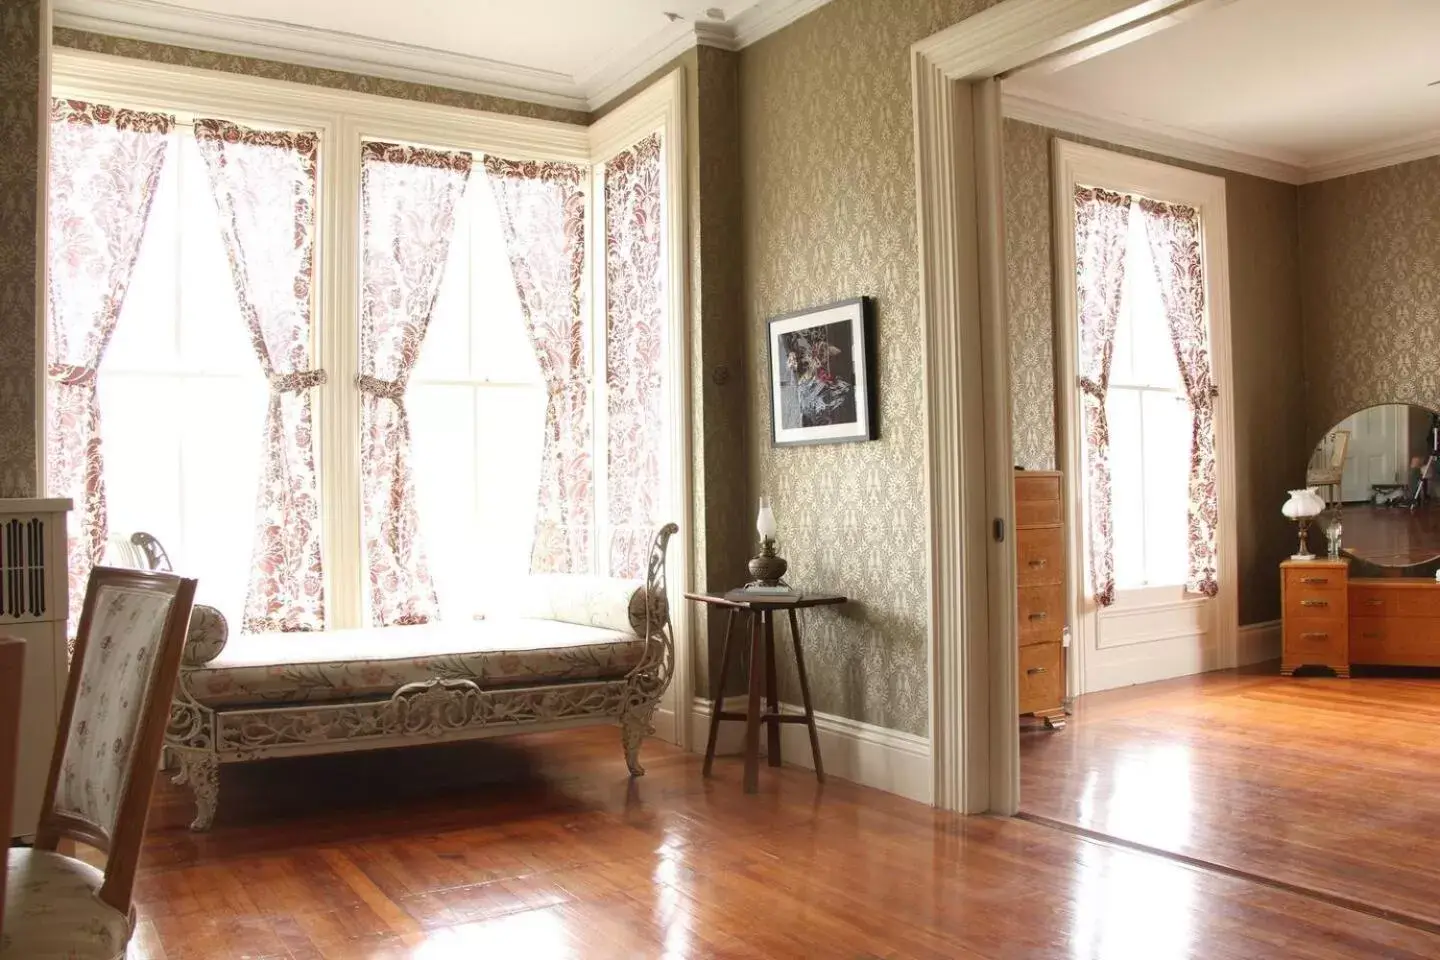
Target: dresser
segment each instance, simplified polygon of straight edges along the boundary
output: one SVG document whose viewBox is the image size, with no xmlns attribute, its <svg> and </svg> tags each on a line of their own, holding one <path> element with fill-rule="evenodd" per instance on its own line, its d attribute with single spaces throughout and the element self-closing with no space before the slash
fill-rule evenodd
<svg viewBox="0 0 1440 960">
<path fill-rule="evenodd" d="M 1065 622 L 1066 546 L 1061 495 L 1061 475 L 1057 472 L 1017 471 L 1014 478 L 1019 660 L 1019 713 L 1043 719 L 1052 729 L 1064 729 L 1065 663 L 1063 641 Z"/>
<path fill-rule="evenodd" d="M 1440 583 L 1426 578 L 1351 578 L 1347 560 L 1335 561 L 1292 561 L 1282 564 L 1283 632 L 1282 674 L 1289 675 L 1300 667 L 1319 666 L 1331 668 L 1338 676 L 1348 676 L 1351 665 L 1440 667 Z"/>
</svg>

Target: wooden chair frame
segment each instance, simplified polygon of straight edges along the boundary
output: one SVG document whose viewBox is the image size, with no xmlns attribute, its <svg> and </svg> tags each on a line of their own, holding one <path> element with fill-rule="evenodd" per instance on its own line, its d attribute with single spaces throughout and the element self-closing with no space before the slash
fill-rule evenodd
<svg viewBox="0 0 1440 960">
<path fill-rule="evenodd" d="M 16 765 L 18 761 L 18 741 L 25 647 L 25 640 L 0 636 L 0 837 L 4 837 L 5 849 L 0 849 L 0 934 L 4 929 L 5 894 L 8 868 L 8 849 L 12 826 Z"/>
<path fill-rule="evenodd" d="M 98 898 L 123 914 L 129 914 L 137 866 L 172 698 L 188 628 L 197 582 L 166 573 L 96 566 L 90 576 L 83 605 L 45 795 L 36 832 L 35 849 L 56 852 L 61 837 L 85 843 L 106 853 L 105 878 Z M 106 833 L 97 823 L 55 811 L 56 795 L 98 597 L 105 587 L 165 593 L 173 600 L 163 628 L 148 697 L 123 779 L 113 835 Z"/>
</svg>

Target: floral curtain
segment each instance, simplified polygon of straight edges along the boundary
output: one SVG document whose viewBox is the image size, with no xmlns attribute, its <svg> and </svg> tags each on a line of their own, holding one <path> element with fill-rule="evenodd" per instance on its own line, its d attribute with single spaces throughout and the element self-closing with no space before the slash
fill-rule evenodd
<svg viewBox="0 0 1440 960">
<path fill-rule="evenodd" d="M 1172 341 L 1192 416 L 1192 430 L 1189 481 L 1187 590 L 1211 597 L 1218 593 L 1216 532 L 1218 523 L 1218 502 L 1214 422 L 1215 402 L 1218 392 L 1212 372 L 1206 315 L 1199 210 L 1186 206 L 1141 198 L 1137 200 L 1155 265 Z"/>
<path fill-rule="evenodd" d="M 1109 430 L 1106 403 L 1123 283 L 1131 197 L 1092 187 L 1075 188 L 1076 274 L 1079 328 L 1078 376 L 1083 398 L 1088 500 L 1090 585 L 1096 602 L 1103 607 L 1115 602 Z"/>
<path fill-rule="evenodd" d="M 606 263 L 607 486 L 609 537 L 608 564 L 611 577 L 643 577 L 654 529 L 660 524 L 657 505 L 661 481 L 660 458 L 662 413 L 663 287 L 661 247 L 661 139 L 657 132 L 607 161 L 604 168 Z"/>
<path fill-rule="evenodd" d="M 318 141 L 316 133 L 255 130 L 219 119 L 197 119 L 193 130 L 207 168 L 242 316 L 270 389 L 251 572 L 242 625 L 247 632 L 324 630 L 325 616 L 320 520 L 311 391 L 326 380 L 325 371 L 311 368 L 310 348 Z"/>
<path fill-rule="evenodd" d="M 108 530 L 97 384 L 99 368 L 118 319 L 137 258 L 165 158 L 174 117 L 72 100 L 57 100 L 52 104 L 49 173 L 47 391 L 47 474 L 49 495 L 72 498 L 76 515 L 69 550 L 71 625 L 76 625 L 90 569 L 103 559 Z"/>
<path fill-rule="evenodd" d="M 589 573 L 594 522 L 591 436 L 589 347 L 583 308 L 585 253 L 586 168 L 561 162 L 513 161 L 486 155 L 485 163 L 494 194 L 523 313 L 547 390 L 546 428 L 531 569 L 536 572 Z"/>
<path fill-rule="evenodd" d="M 364 538 L 371 590 L 372 623 L 383 626 L 427 622 L 438 617 L 438 603 L 420 535 L 410 448 L 411 434 L 403 398 L 428 327 L 454 231 L 456 206 L 462 198 L 472 166 L 472 155 L 366 141 L 362 147 L 361 184 L 362 218 L 362 265 L 359 374 L 355 382 L 361 393 L 361 464 Z"/>
</svg>

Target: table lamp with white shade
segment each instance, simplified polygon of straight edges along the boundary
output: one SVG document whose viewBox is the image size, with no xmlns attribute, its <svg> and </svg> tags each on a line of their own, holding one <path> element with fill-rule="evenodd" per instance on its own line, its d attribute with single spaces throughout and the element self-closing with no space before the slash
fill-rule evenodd
<svg viewBox="0 0 1440 960">
<path fill-rule="evenodd" d="M 1292 560 L 1314 560 L 1315 556 L 1308 549 L 1308 527 L 1312 519 L 1324 511 L 1326 504 L 1314 487 L 1289 491 L 1290 497 L 1282 507 L 1282 512 L 1286 517 L 1296 521 L 1299 528 L 1299 552 L 1291 557 Z"/>
<path fill-rule="evenodd" d="M 787 561 L 777 555 L 775 545 L 777 526 L 774 514 L 768 498 L 760 497 L 756 527 L 760 540 L 761 550 L 758 556 L 749 561 L 748 569 L 753 579 L 750 586 L 773 587 L 785 587 L 782 579 L 788 567 Z"/>
</svg>

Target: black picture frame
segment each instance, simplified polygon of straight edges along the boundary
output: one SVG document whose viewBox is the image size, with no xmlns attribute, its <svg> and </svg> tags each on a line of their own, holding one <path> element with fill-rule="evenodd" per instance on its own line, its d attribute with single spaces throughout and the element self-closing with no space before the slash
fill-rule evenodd
<svg viewBox="0 0 1440 960">
<path fill-rule="evenodd" d="M 862 296 L 784 314 L 767 320 L 767 347 L 772 443 L 776 447 L 869 441 L 879 438 L 877 362 L 875 352 L 875 298 Z"/>
</svg>

